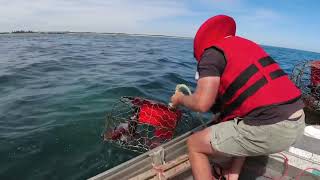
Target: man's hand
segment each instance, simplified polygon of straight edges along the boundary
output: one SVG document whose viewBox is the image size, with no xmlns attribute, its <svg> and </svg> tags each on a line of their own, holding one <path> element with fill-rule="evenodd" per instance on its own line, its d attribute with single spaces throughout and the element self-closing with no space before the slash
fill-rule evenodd
<svg viewBox="0 0 320 180">
<path fill-rule="evenodd" d="M 197 87 L 195 92 L 191 95 L 185 95 L 181 92 L 177 92 L 171 97 L 171 101 L 174 108 L 175 107 L 179 105 L 182 105 L 195 111 L 202 112 L 207 112 L 214 103 L 217 95 L 220 82 L 220 77 L 204 77 L 200 79 L 199 79 L 197 83 Z"/>
<path fill-rule="evenodd" d="M 172 107 L 176 107 L 181 104 L 183 96 L 185 96 L 182 92 L 178 91 L 175 92 L 175 93 L 171 98 Z"/>
</svg>

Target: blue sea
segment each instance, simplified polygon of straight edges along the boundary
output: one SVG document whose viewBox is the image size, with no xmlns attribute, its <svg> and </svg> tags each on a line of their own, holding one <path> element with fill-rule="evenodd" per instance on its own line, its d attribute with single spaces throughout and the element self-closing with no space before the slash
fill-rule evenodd
<svg viewBox="0 0 320 180">
<path fill-rule="evenodd" d="M 11 180 L 76 179 L 85 179 L 111 168 L 140 154 L 102 142 L 100 135 L 104 129 L 106 113 L 110 111 L 113 104 L 122 96 L 141 96 L 167 103 L 175 88 L 176 84 L 182 83 L 186 84 L 194 89 L 195 85 L 194 75 L 196 68 L 196 62 L 193 57 L 192 39 L 160 36 L 140 36 L 117 34 L 72 33 L 68 34 L 6 34 L 0 35 L 0 179 Z M 305 51 L 267 46 L 263 46 L 280 64 L 285 71 L 290 73 L 295 64 L 305 60 L 320 59 L 320 54 Z"/>
</svg>

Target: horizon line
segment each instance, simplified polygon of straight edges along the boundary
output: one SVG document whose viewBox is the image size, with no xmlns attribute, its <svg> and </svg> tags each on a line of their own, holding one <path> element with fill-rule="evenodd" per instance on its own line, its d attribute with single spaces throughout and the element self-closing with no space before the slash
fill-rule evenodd
<svg viewBox="0 0 320 180">
<path fill-rule="evenodd" d="M 0 32 L 0 36 L 2 34 L 34 34 L 39 33 L 39 34 L 43 33 L 52 34 L 69 34 L 84 33 L 91 34 L 89 33 L 96 34 L 101 34 L 120 35 L 124 35 L 139 36 L 158 37 L 178 38 L 181 39 L 193 39 L 193 37 L 182 36 L 170 35 L 158 34 L 140 33 L 134 33 L 116 32 L 103 32 L 85 31 L 39 31 L 25 30 L 27 31 L 21 30 L 16 30 L 18 31 L 5 32 Z M 286 47 L 279 46 L 273 45 L 260 44 L 258 45 L 265 46 L 274 47 L 288 49 L 302 51 L 320 54 L 320 52 L 318 52 L 311 50 L 301 49 Z M 19 31 L 21 31 L 23 32 L 19 32 Z"/>
</svg>

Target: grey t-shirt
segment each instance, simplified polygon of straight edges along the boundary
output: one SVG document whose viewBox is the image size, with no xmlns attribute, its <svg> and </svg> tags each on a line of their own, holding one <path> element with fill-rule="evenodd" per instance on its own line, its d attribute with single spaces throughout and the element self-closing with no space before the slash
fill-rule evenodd
<svg viewBox="0 0 320 180">
<path fill-rule="evenodd" d="M 278 105 L 273 105 L 260 108 L 254 110 L 245 116 L 243 120 L 246 124 L 255 125 L 273 124 L 289 118 L 291 114 L 303 108 L 304 105 L 301 99 L 296 100 L 296 101 L 284 104 Z M 216 76 L 220 77 L 223 73 L 226 65 L 226 60 L 223 53 L 219 50 L 213 47 L 206 50 L 203 55 L 201 59 L 200 63 L 198 63 L 197 71 L 199 74 L 199 78 L 211 76 Z"/>
</svg>

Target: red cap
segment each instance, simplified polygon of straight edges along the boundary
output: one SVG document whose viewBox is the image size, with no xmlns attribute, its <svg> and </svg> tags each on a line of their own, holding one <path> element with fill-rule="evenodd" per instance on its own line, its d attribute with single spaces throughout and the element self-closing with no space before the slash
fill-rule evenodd
<svg viewBox="0 0 320 180">
<path fill-rule="evenodd" d="M 236 28 L 236 24 L 233 18 L 230 17 L 225 15 L 218 15 L 208 19 L 208 20 L 201 25 L 195 36 L 194 41 L 194 56 L 198 62 L 200 61 L 201 57 L 205 50 L 206 49 L 210 47 L 215 43 L 220 40 L 228 36 L 235 36 Z"/>
</svg>

